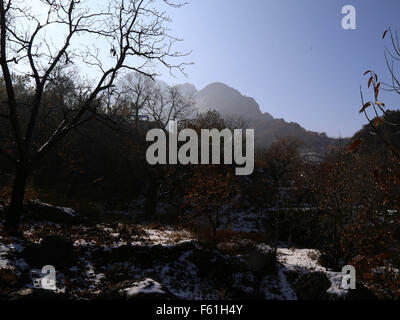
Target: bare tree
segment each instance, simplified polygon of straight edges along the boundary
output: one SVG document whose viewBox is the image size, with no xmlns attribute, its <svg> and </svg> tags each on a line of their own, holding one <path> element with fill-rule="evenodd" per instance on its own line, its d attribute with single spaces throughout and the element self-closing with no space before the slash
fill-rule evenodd
<svg viewBox="0 0 400 320">
<path fill-rule="evenodd" d="M 168 122 L 172 120 L 181 121 L 189 119 L 193 113 L 194 109 L 193 108 L 194 104 L 193 97 L 186 97 L 183 95 L 178 87 L 170 87 L 168 86 L 163 88 L 160 84 L 155 89 L 151 98 L 144 109 L 144 113 L 148 115 L 157 123 L 159 128 L 167 131 Z"/>
<path fill-rule="evenodd" d="M 127 74 L 120 82 L 119 87 L 120 92 L 119 94 L 120 100 L 117 106 L 124 114 L 128 115 L 129 118 L 133 118 L 135 122 L 135 127 L 137 131 L 138 128 L 140 115 L 142 115 L 145 108 L 149 104 L 151 99 L 154 99 L 155 89 L 155 81 L 149 77 L 137 72 Z"/>
<path fill-rule="evenodd" d="M 143 114 L 147 115 L 156 123 L 157 127 L 163 130 L 168 134 L 168 122 L 172 120 L 179 121 L 184 121 L 190 118 L 193 112 L 193 105 L 194 105 L 192 97 L 185 97 L 181 92 L 178 87 L 171 87 L 159 82 L 151 86 L 151 94 L 143 110 Z M 147 215 L 152 215 L 155 213 L 160 190 L 165 181 L 166 174 L 172 175 L 180 169 L 175 166 L 168 167 L 161 166 L 152 167 L 151 165 L 148 172 L 149 183 L 146 192 L 146 208 L 145 210 Z"/>
<path fill-rule="evenodd" d="M 27 179 L 46 154 L 73 129 L 94 118 L 101 107 L 101 98 L 113 85 L 120 72 L 130 70 L 152 77 L 156 75 L 153 70 L 158 63 L 170 70 L 174 68 L 183 70 L 184 64 L 172 64 L 169 59 L 185 55 L 171 50 L 174 42 L 179 40 L 168 34 L 167 25 L 170 20 L 165 11 L 158 9 L 162 7 L 179 7 L 183 5 L 169 0 L 110 0 L 103 8 L 98 4 L 91 4 L 87 1 L 69 0 L 40 0 L 27 2 L 20 0 L 0 0 L 0 62 L 6 94 L 6 101 L 1 102 L 6 106 L 6 112 L 0 116 L 8 120 L 12 128 L 14 149 L 10 151 L 0 148 L 0 154 L 15 163 L 15 176 L 10 206 L 7 214 L 5 226 L 9 232 L 16 232 L 19 226 Z M 37 148 L 33 144 L 39 116 L 44 105 L 43 101 L 44 93 L 58 70 L 71 68 L 77 62 L 91 70 L 97 77 L 85 89 L 79 98 L 74 100 L 74 104 L 65 109 L 64 117 L 57 126 Z M 21 115 L 21 106 L 16 95 L 14 73 L 30 76 L 34 92 L 24 107 L 30 112 L 27 121 L 23 121 Z M 51 27 L 57 27 L 57 41 L 48 37 Z M 34 15 L 35 6 L 40 6 L 41 12 L 46 12 L 44 16 Z M 92 47 L 80 45 L 79 41 L 84 38 L 86 43 L 93 43 Z M 97 47 L 93 44 L 101 42 L 102 46 Z"/>
<path fill-rule="evenodd" d="M 272 179 L 273 184 L 274 194 L 272 201 L 273 205 L 272 212 L 266 226 L 267 230 L 272 228 L 275 234 L 272 235 L 273 251 L 275 260 L 277 256 L 278 244 L 281 233 L 281 226 L 286 222 L 292 220 L 290 214 L 286 214 L 290 200 L 291 202 L 292 189 L 294 189 L 294 176 L 300 165 L 301 161 L 299 150 L 302 143 L 295 138 L 289 136 L 287 137 L 277 137 L 277 141 L 270 146 L 265 155 L 266 168 Z M 289 243 L 290 241 L 291 233 L 289 229 Z"/>
</svg>

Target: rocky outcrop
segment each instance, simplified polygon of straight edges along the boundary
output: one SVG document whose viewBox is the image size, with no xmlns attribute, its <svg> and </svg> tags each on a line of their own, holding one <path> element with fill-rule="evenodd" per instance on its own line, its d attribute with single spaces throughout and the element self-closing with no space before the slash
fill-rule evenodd
<svg viewBox="0 0 400 320">
<path fill-rule="evenodd" d="M 262 118 L 262 114 L 259 106 L 254 99 L 243 95 L 238 91 L 222 83 L 212 83 L 200 91 L 195 94 L 196 106 L 200 112 L 205 112 L 211 109 L 218 111 L 224 118 L 237 117 L 253 120 L 258 120 Z"/>
<path fill-rule="evenodd" d="M 72 241 L 64 239 L 60 237 L 56 236 L 47 236 L 39 245 L 33 244 L 29 245 L 21 252 L 21 256 L 31 267 L 40 268 L 46 265 L 51 265 L 60 270 L 64 269 L 72 265 L 73 261 L 74 249 Z"/>
<path fill-rule="evenodd" d="M 78 214 L 74 210 L 70 208 L 59 207 L 55 206 L 35 200 L 36 201 L 28 201 L 25 206 L 28 215 L 30 219 L 45 220 L 57 223 L 64 223 L 68 224 L 76 222 L 78 218 Z"/>
<path fill-rule="evenodd" d="M 125 281 L 108 288 L 101 293 L 98 298 L 105 300 L 177 300 L 178 298 L 171 293 L 168 289 L 161 284 L 149 278 L 142 281 Z"/>
<path fill-rule="evenodd" d="M 130 245 L 130 244 L 108 249 L 98 249 L 92 252 L 92 258 L 95 263 L 100 265 L 106 263 L 115 262 L 115 263 L 128 261 L 142 268 L 146 268 L 154 266 L 157 262 L 158 264 L 171 262 L 176 260 L 185 252 L 197 249 L 195 242 L 185 242 L 172 246 L 166 246 L 158 245 L 152 246 Z"/>
<path fill-rule="evenodd" d="M 15 300 L 28 301 L 39 301 L 43 300 L 47 301 L 52 300 L 68 300 L 68 296 L 65 294 L 61 293 L 57 293 L 50 290 L 40 289 L 36 289 L 24 288 L 26 289 L 22 289 L 14 291 L 4 298 L 7 300 L 11 300 L 11 301 Z"/>
<path fill-rule="evenodd" d="M 327 291 L 331 286 L 331 283 L 326 274 L 322 272 L 314 272 L 312 273 L 308 273 L 304 275 L 299 277 L 296 284 L 295 289 L 296 294 L 299 300 L 328 300 L 329 298 Z"/>
<path fill-rule="evenodd" d="M 253 247 L 248 253 L 246 253 L 243 257 L 247 263 L 250 271 L 261 277 L 265 276 L 267 274 L 272 274 L 276 272 L 276 260 L 273 253 L 271 249 L 267 250 L 263 250 L 257 247 Z"/>
<path fill-rule="evenodd" d="M 346 295 L 345 300 L 354 300 L 369 301 L 378 300 L 378 299 L 374 293 L 361 283 L 356 283 L 356 289 L 352 290 L 349 290 L 348 294 Z"/>
<path fill-rule="evenodd" d="M 19 285 L 18 284 L 18 279 L 16 274 L 13 270 L 9 269 L 0 269 L 0 295 L 5 295 L 9 293 L 14 288 Z"/>
</svg>

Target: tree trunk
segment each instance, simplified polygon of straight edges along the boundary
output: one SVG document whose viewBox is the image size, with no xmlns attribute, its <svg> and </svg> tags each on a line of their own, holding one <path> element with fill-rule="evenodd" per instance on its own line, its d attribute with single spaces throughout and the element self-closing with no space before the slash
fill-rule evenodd
<svg viewBox="0 0 400 320">
<path fill-rule="evenodd" d="M 135 107 L 135 127 L 138 132 L 139 130 L 139 108 L 137 107 Z"/>
<path fill-rule="evenodd" d="M 155 215 L 157 207 L 158 193 L 159 186 L 158 183 L 157 179 L 153 179 L 150 181 L 150 185 L 148 188 L 146 196 L 145 211 L 146 216 L 151 217 Z"/>
<path fill-rule="evenodd" d="M 26 186 L 28 175 L 28 171 L 20 166 L 19 165 L 16 169 L 15 179 L 14 180 L 11 201 L 10 206 L 7 213 L 5 223 L 5 229 L 8 233 L 13 234 L 17 233 L 19 227 L 22 214 L 23 210 L 23 205 Z"/>
</svg>

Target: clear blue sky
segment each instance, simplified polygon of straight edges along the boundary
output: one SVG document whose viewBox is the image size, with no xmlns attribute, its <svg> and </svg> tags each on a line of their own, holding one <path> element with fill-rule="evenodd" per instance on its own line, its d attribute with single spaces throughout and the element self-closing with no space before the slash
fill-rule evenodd
<svg viewBox="0 0 400 320">
<path fill-rule="evenodd" d="M 362 75 L 368 69 L 374 69 L 387 78 L 387 73 L 383 54 L 384 46 L 390 42 L 382 40 L 382 33 L 389 26 L 400 31 L 400 1 L 396 0 L 259 0 L 191 0 L 190 4 L 183 8 L 171 11 L 170 15 L 173 20 L 171 27 L 174 34 L 185 39 L 178 47 L 194 51 L 188 59 L 196 64 L 187 68 L 188 78 L 179 75 L 174 79 L 165 74 L 161 78 L 170 83 L 190 82 L 200 89 L 212 82 L 223 82 L 239 90 L 242 94 L 254 97 L 261 107 L 262 111 L 271 113 L 274 117 L 297 122 L 307 129 L 327 133 L 331 136 L 350 136 L 367 121 L 358 112 L 360 105 L 359 85 L 365 82 Z M 343 30 L 341 26 L 342 15 L 341 10 L 344 5 L 354 5 L 357 11 L 357 30 Z M 395 96 L 384 97 L 385 102 L 392 103 L 393 108 L 397 108 Z"/>
</svg>

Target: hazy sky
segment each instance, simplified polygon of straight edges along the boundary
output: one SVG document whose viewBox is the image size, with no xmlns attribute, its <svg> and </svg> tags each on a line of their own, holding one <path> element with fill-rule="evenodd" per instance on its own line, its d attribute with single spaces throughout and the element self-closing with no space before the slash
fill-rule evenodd
<svg viewBox="0 0 400 320">
<path fill-rule="evenodd" d="M 243 94 L 255 98 L 264 112 L 268 112 L 275 117 L 297 122 L 307 129 L 327 133 L 331 136 L 351 136 L 367 121 L 358 112 L 361 107 L 359 87 L 367 82 L 363 74 L 368 69 L 376 70 L 383 79 L 389 79 L 384 56 L 385 45 L 390 45 L 389 38 L 382 40 L 383 31 L 391 26 L 393 30 L 400 30 L 400 0 L 211 0 L 188 0 L 189 4 L 183 8 L 170 10 L 172 34 L 185 40 L 177 46 L 183 51 L 194 51 L 185 61 L 196 63 L 186 68 L 188 78 L 176 72 L 176 78 L 171 78 L 165 70 L 161 78 L 170 84 L 189 82 L 194 84 L 199 90 L 213 82 L 223 82 L 237 89 Z M 352 5 L 356 8 L 357 30 L 343 30 L 341 23 L 344 16 L 341 11 L 344 5 Z M 110 49 L 99 40 L 83 37 L 76 40 L 75 45 L 95 45 L 102 50 L 106 60 Z M 63 40 L 61 27 L 55 26 L 46 30 L 46 36 L 58 45 Z M 389 95 L 381 98 L 391 109 L 398 108 L 398 96 Z M 88 0 L 94 8 L 106 4 L 108 0 Z M 48 12 L 41 6 L 35 5 L 36 14 Z M 96 74 L 90 68 L 85 74 Z"/>
<path fill-rule="evenodd" d="M 382 40 L 383 31 L 389 26 L 400 31 L 399 19 L 400 9 L 400 1 L 396 0 L 256 0 L 191 0 L 190 4 L 183 8 L 171 11 L 173 34 L 185 39 L 178 47 L 194 51 L 188 59 L 196 64 L 187 68 L 188 78 L 182 76 L 172 79 L 165 73 L 162 78 L 170 83 L 190 82 L 200 89 L 212 82 L 223 82 L 237 89 L 243 94 L 255 98 L 263 111 L 271 113 L 274 117 L 297 122 L 307 129 L 327 133 L 332 136 L 350 136 L 367 121 L 358 112 L 360 105 L 359 85 L 365 83 L 363 72 L 371 68 L 377 70 L 385 79 L 388 75 L 383 54 L 385 45 L 389 45 L 388 40 Z M 357 11 L 357 30 L 344 30 L 341 26 L 342 15 L 341 10 L 344 5 L 353 5 Z M 396 108 L 397 97 L 390 96 L 383 100 Z"/>
</svg>

